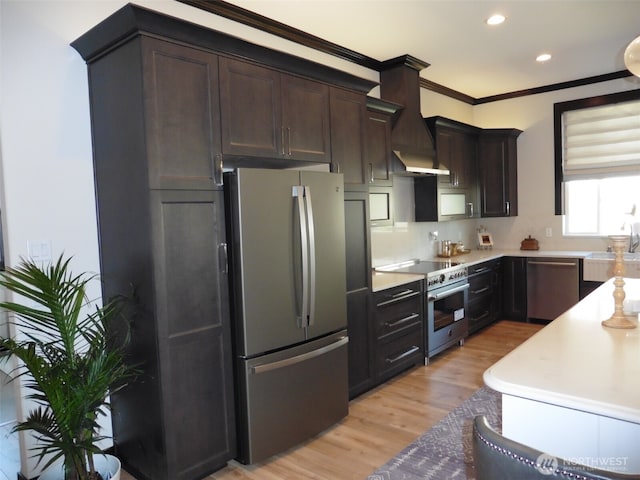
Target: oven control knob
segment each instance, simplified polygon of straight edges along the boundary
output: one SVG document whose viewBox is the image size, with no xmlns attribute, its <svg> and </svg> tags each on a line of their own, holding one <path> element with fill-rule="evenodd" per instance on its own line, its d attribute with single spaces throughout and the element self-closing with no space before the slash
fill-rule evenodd
<svg viewBox="0 0 640 480">
<path fill-rule="evenodd" d="M 441 274 L 439 277 L 438 282 L 442 284 L 442 282 L 443 284 L 446 278 L 444 274 Z"/>
</svg>

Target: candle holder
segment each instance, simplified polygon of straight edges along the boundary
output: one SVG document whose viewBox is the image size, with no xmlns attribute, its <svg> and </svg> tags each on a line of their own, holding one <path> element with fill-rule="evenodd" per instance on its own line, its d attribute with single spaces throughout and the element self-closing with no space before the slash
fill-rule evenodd
<svg viewBox="0 0 640 480">
<path fill-rule="evenodd" d="M 624 289 L 625 284 L 624 279 L 625 268 L 624 263 L 624 250 L 629 237 L 618 235 L 608 237 L 612 240 L 615 255 L 614 270 L 614 290 L 613 294 L 614 300 L 614 313 L 609 319 L 602 321 L 602 325 L 609 328 L 628 329 L 636 328 L 636 324 L 630 317 L 625 315 L 623 311 L 623 302 L 626 295 Z"/>
</svg>

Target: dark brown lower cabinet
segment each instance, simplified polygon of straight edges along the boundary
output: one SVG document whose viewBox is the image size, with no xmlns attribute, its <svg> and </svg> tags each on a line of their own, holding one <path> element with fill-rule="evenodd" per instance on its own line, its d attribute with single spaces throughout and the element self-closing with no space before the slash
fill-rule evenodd
<svg viewBox="0 0 640 480">
<path fill-rule="evenodd" d="M 374 385 L 373 340 L 373 326 L 370 320 L 370 302 L 371 280 L 369 216 L 368 192 L 345 192 L 345 225 L 346 259 L 347 299 L 347 309 L 349 344 L 348 352 L 349 366 L 349 394 L 352 399 L 370 388 Z"/>
<path fill-rule="evenodd" d="M 469 334 L 474 333 L 497 320 L 501 314 L 502 308 L 502 283 L 501 260 L 497 259 L 481 263 L 468 267 L 468 280 L 470 285 L 468 299 L 467 315 L 469 322 Z"/>
<path fill-rule="evenodd" d="M 412 366 L 419 364 L 424 364 L 425 344 L 422 285 L 420 281 L 375 292 L 372 296 L 374 313 L 375 333 L 375 367 L 376 385 L 383 382 Z"/>
<path fill-rule="evenodd" d="M 519 321 L 527 321 L 527 279 L 526 271 L 527 257 L 504 257 L 501 259 L 502 265 L 502 276 L 503 308 L 502 317 L 505 319 Z"/>
<path fill-rule="evenodd" d="M 130 361 L 138 365 L 141 373 L 137 379 L 112 395 L 112 420 L 115 452 L 127 470 L 140 480 L 185 480 L 201 478 L 225 465 L 235 454 L 235 428 L 227 285 L 223 255 L 224 237 L 223 195 L 221 191 L 149 191 L 146 202 L 130 205 L 131 213 L 119 215 L 128 195 L 121 190 L 122 202 L 107 195 L 98 195 L 102 265 L 105 299 L 134 288 L 138 303 L 131 329 Z M 100 182 L 101 188 L 107 188 L 108 182 Z"/>
<path fill-rule="evenodd" d="M 374 386 L 375 378 L 373 343 L 373 326 L 370 320 L 370 292 L 368 288 L 347 293 L 347 307 L 349 342 L 348 356 L 349 366 L 349 397 L 353 398 L 368 390 Z"/>
</svg>

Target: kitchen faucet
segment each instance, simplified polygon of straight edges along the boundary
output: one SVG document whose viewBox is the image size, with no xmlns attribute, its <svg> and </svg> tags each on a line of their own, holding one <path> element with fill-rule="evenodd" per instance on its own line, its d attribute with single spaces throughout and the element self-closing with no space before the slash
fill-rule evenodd
<svg viewBox="0 0 640 480">
<path fill-rule="evenodd" d="M 634 231 L 634 225 L 632 222 L 630 225 L 630 230 L 629 247 L 628 252 L 631 253 L 635 253 L 636 250 L 640 244 L 640 234 L 636 232 L 635 234 Z"/>
</svg>

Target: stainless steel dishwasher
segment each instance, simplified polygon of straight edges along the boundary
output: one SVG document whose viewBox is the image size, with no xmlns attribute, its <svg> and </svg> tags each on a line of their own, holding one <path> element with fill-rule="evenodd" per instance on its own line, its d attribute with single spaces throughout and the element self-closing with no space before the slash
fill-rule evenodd
<svg viewBox="0 0 640 480">
<path fill-rule="evenodd" d="M 535 258 L 528 258 L 527 265 L 527 317 L 535 319 L 552 320 L 579 302 L 579 258 L 541 257 Z"/>
</svg>

